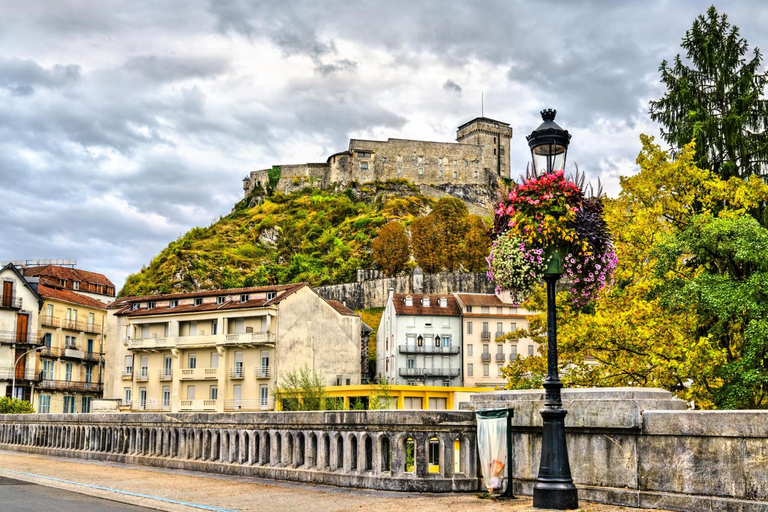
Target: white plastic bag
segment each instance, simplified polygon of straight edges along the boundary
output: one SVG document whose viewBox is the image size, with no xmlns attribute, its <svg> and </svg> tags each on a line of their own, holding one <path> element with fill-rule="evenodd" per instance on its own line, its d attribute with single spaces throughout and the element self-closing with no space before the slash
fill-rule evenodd
<svg viewBox="0 0 768 512">
<path fill-rule="evenodd" d="M 484 483 L 489 492 L 502 489 L 503 481 L 507 474 L 507 438 L 506 433 L 508 409 L 476 411 L 477 423 L 477 439 L 480 462 Z"/>
</svg>

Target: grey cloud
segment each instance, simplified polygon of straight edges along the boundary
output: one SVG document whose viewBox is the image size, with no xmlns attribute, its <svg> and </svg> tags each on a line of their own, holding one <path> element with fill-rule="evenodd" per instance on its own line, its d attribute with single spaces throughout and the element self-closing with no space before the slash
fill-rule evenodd
<svg viewBox="0 0 768 512">
<path fill-rule="evenodd" d="M 217 76 L 229 70 L 230 66 L 229 60 L 220 56 L 159 56 L 152 55 L 135 57 L 127 61 L 124 66 L 127 70 L 138 73 L 155 82 L 171 82 L 193 78 L 208 78 Z"/>
<path fill-rule="evenodd" d="M 76 81 L 80 78 L 80 66 L 74 65 L 56 65 L 47 69 L 41 66 L 33 60 L 9 59 L 0 59 L 0 87 L 5 89 L 17 96 L 24 96 L 32 94 L 36 87 L 55 88 L 60 87 Z"/>
<path fill-rule="evenodd" d="M 327 77 L 342 72 L 355 72 L 358 66 L 357 62 L 349 59 L 340 59 L 331 64 L 318 63 L 315 67 L 315 72 L 325 77 Z"/>
<path fill-rule="evenodd" d="M 456 93 L 461 94 L 462 90 L 462 87 L 452 80 L 448 79 L 443 85 L 443 89 L 449 92 L 454 92 Z"/>
</svg>

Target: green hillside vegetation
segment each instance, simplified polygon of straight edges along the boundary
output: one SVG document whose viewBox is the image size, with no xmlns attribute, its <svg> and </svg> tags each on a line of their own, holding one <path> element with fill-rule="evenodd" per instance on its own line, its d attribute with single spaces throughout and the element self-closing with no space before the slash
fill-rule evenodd
<svg viewBox="0 0 768 512">
<path fill-rule="evenodd" d="M 373 330 L 370 335 L 369 352 L 369 361 L 376 361 L 376 333 L 385 309 L 386 308 L 373 308 L 356 311 L 361 317 L 362 321 L 369 325 Z"/>
<path fill-rule="evenodd" d="M 408 226 L 415 217 L 426 214 L 436 202 L 416 192 L 416 188 L 404 181 L 360 185 L 338 193 L 307 189 L 288 195 L 277 192 L 270 196 L 251 196 L 238 203 L 233 212 L 206 228 L 194 228 L 168 246 L 139 272 L 128 277 L 120 296 L 166 293 L 204 289 L 267 285 L 304 281 L 314 286 L 355 281 L 358 268 L 372 268 L 371 243 L 382 226 L 395 219 Z"/>
</svg>

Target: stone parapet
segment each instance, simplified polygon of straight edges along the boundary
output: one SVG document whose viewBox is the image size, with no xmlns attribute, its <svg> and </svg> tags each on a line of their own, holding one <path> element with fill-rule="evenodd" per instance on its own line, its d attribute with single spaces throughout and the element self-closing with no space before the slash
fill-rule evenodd
<svg viewBox="0 0 768 512">
<path fill-rule="evenodd" d="M 0 447 L 4 449 L 58 456 L 91 459 L 249 476 L 387 490 L 435 492 L 471 491 L 478 490 L 474 417 L 472 413 L 453 411 L 340 411 L 299 413 L 173 414 L 61 414 L 7 415 L 0 417 Z"/>
</svg>

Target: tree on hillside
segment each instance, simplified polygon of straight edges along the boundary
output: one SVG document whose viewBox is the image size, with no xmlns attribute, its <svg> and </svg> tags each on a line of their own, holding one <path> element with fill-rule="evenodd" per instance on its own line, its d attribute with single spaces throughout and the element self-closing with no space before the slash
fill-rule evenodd
<svg viewBox="0 0 768 512">
<path fill-rule="evenodd" d="M 409 241 L 405 229 L 401 223 L 396 221 L 391 221 L 384 226 L 379 232 L 378 236 L 372 241 L 372 256 L 373 260 L 381 269 L 386 275 L 391 276 L 401 272 L 405 269 L 410 258 L 410 254 Z"/>
<path fill-rule="evenodd" d="M 424 272 L 429 273 L 439 272 L 442 268 L 442 259 L 441 252 L 448 249 L 437 244 L 437 240 L 440 232 L 430 216 L 415 218 L 411 224 L 410 228 L 411 232 L 411 247 L 415 260 Z"/>
<path fill-rule="evenodd" d="M 439 199 L 433 210 L 428 216 L 433 222 L 437 232 L 437 237 L 434 242 L 440 257 L 440 266 L 449 271 L 458 269 L 462 261 L 464 241 L 469 227 L 468 220 L 468 209 L 465 203 L 456 197 L 444 197 Z"/>
<path fill-rule="evenodd" d="M 719 15 L 715 7 L 711 6 L 705 15 L 698 16 L 692 26 L 686 33 L 681 45 L 686 53 L 686 63 L 678 53 L 671 66 L 664 60 L 660 66 L 661 80 L 668 90 L 660 100 L 650 102 L 650 114 L 652 119 L 662 124 L 662 137 L 678 150 L 691 141 L 696 140 L 696 164 L 703 169 L 708 169 L 725 179 L 735 176 L 743 178 L 754 173 L 768 179 L 768 102 L 763 96 L 768 75 L 761 71 L 762 55 L 756 47 L 749 61 L 745 57 L 749 50 L 747 41 L 740 36 L 738 27 L 730 25 L 725 14 Z"/>
<path fill-rule="evenodd" d="M 479 272 L 487 270 L 488 266 L 486 259 L 490 248 L 490 239 L 488 233 L 488 227 L 485 222 L 481 217 L 474 215 L 468 215 L 467 220 L 468 229 L 463 241 L 462 264 L 467 271 L 474 272 Z"/>
</svg>

